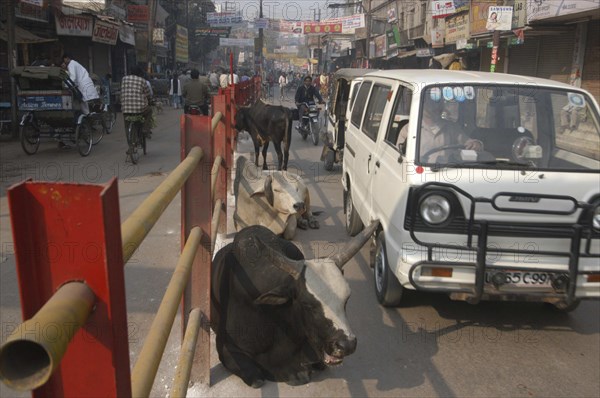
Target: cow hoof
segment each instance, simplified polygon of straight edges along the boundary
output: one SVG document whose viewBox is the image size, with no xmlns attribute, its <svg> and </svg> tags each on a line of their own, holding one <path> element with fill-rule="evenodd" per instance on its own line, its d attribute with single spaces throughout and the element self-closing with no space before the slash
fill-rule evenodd
<svg viewBox="0 0 600 398">
<path fill-rule="evenodd" d="M 265 381 L 264 379 L 256 379 L 258 380 L 254 380 L 251 384 L 248 385 L 251 386 L 253 388 L 260 388 L 264 385 Z"/>
<path fill-rule="evenodd" d="M 309 225 L 309 222 L 307 220 L 303 219 L 300 219 L 297 224 L 299 228 L 304 230 L 308 229 Z"/>
<path fill-rule="evenodd" d="M 320 227 L 319 222 L 316 220 L 310 220 L 309 223 L 310 228 L 313 229 L 319 229 Z"/>
</svg>

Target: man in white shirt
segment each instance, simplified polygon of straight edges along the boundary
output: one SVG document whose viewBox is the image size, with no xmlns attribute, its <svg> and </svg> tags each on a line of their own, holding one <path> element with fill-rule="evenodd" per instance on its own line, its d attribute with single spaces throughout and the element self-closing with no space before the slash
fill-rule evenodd
<svg viewBox="0 0 600 398">
<path fill-rule="evenodd" d="M 280 101 L 283 101 L 284 99 L 284 91 L 286 84 L 286 79 L 283 73 L 282 73 L 279 78 L 278 80 L 280 91 Z"/>
<path fill-rule="evenodd" d="M 82 98 L 81 109 L 84 114 L 89 114 L 89 108 L 88 101 L 99 99 L 99 95 L 87 70 L 80 64 L 72 59 L 70 55 L 65 53 L 63 56 L 63 63 L 61 66 L 68 71 L 70 78 L 82 94 Z"/>
</svg>

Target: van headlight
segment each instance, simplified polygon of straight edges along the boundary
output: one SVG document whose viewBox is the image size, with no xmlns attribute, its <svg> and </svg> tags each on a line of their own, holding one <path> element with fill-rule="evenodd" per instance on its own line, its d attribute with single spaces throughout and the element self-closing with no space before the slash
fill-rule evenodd
<svg viewBox="0 0 600 398">
<path fill-rule="evenodd" d="M 597 205 L 593 211 L 592 216 L 592 224 L 594 229 L 598 231 L 600 231 L 600 204 L 598 205 Z"/>
<path fill-rule="evenodd" d="M 438 194 L 430 194 L 421 200 L 419 208 L 421 216 L 426 223 L 432 225 L 438 225 L 447 221 L 451 213 L 451 206 L 447 198 Z M 598 221 L 600 222 L 600 217 Z"/>
</svg>

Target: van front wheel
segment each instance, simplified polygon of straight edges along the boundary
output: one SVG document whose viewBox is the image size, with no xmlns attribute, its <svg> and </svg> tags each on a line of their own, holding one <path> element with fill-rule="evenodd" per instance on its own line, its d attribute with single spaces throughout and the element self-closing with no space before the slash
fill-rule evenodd
<svg viewBox="0 0 600 398">
<path fill-rule="evenodd" d="M 346 231 L 350 236 L 354 236 L 360 232 L 363 228 L 363 224 L 359 216 L 354 207 L 351 195 L 350 190 L 345 192 L 345 199 L 344 206 L 345 204 L 346 222 Z"/>
<path fill-rule="evenodd" d="M 376 296 L 380 304 L 386 307 L 394 307 L 399 305 L 403 296 L 404 289 L 396 277 L 390 269 L 387 257 L 384 232 L 383 231 L 378 234 L 376 246 L 374 273 L 374 283 Z"/>
</svg>

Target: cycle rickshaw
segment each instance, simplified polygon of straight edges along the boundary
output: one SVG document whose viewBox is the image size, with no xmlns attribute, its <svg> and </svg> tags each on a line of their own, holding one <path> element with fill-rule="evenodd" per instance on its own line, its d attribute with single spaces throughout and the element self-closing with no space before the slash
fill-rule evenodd
<svg viewBox="0 0 600 398">
<path fill-rule="evenodd" d="M 59 67 L 38 67 L 29 66 L 15 68 L 12 73 L 19 89 L 17 101 L 19 110 L 22 114 L 20 121 L 20 139 L 23 150 L 29 155 L 36 154 L 42 138 L 48 138 L 64 143 L 72 143 L 76 146 L 80 155 L 85 156 L 89 155 L 93 145 L 98 143 L 112 125 L 104 119 L 108 112 L 104 112 L 100 99 L 96 104 L 90 104 L 90 113 L 86 115 L 81 112 L 81 93 L 76 87 L 66 71 Z"/>
</svg>

